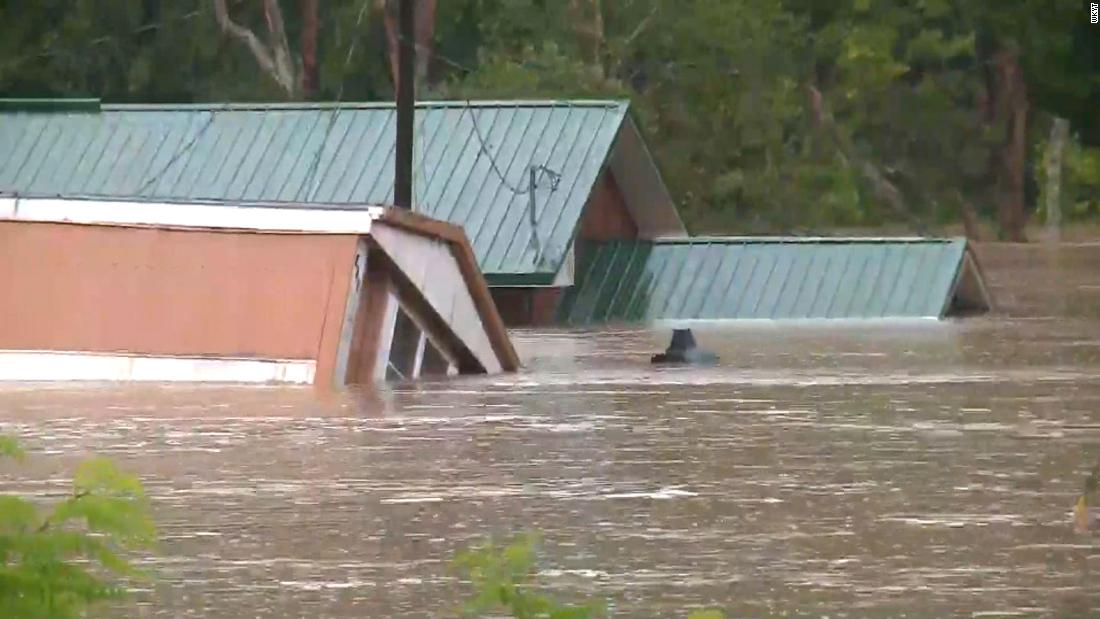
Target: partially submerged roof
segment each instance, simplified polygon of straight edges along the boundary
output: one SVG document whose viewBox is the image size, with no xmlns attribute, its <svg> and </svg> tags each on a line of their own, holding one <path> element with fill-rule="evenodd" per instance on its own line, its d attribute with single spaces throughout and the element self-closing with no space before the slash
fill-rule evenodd
<svg viewBox="0 0 1100 619">
<path fill-rule="evenodd" d="M 570 324 L 747 319 L 833 319 L 940 318 L 957 313 L 990 310 L 991 302 L 978 265 L 965 239 L 710 238 L 648 242 L 613 242 L 589 246 L 579 272 L 578 285 L 568 292 L 559 310 L 559 321 Z"/>
<path fill-rule="evenodd" d="M 369 237 L 416 290 L 423 302 L 455 336 L 469 354 L 472 364 L 484 371 L 515 371 L 521 364 L 461 228 L 399 209 L 378 207 L 359 209 L 326 207 L 299 208 L 261 203 L 196 202 L 192 203 L 90 199 L 18 198 L 0 194 L 0 221 L 9 221 L 192 230 L 246 231 L 255 233 L 340 235 Z M 432 275 L 446 275 L 433 283 Z"/>
<path fill-rule="evenodd" d="M 90 196 L 163 201 L 215 200 L 355 206 L 392 204 L 396 112 L 392 104 L 97 105 L 95 101 L 7 101 L 0 105 L 0 191 L 26 195 L 80 197 Z M 684 227 L 628 110 L 628 103 L 619 101 L 422 102 L 417 107 L 413 197 L 419 213 L 462 226 L 490 284 L 550 284 L 564 263 L 584 207 L 603 168 L 611 166 L 643 238 L 684 235 Z M 533 168 L 536 188 L 530 194 Z"/>
</svg>

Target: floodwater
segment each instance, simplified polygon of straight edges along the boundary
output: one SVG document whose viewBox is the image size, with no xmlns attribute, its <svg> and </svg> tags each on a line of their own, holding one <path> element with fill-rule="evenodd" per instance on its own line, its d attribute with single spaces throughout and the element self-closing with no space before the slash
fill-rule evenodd
<svg viewBox="0 0 1100 619">
<path fill-rule="evenodd" d="M 1100 319 L 1065 316 L 1042 318 L 983 318 L 957 322 L 823 326 L 759 325 L 696 331 L 701 344 L 722 356 L 721 366 L 703 369 L 654 369 L 647 356 L 666 345 L 667 331 L 518 332 L 515 339 L 528 367 L 521 375 L 429 383 L 319 400 L 307 389 L 5 387 L 0 393 L 0 432 L 19 436 L 35 454 L 22 468 L 0 467 L 0 489 L 48 497 L 60 493 L 79 458 L 95 453 L 110 455 L 146 481 L 163 537 L 156 556 L 148 561 L 157 580 L 113 616 L 172 618 L 454 617 L 466 588 L 447 567 L 455 551 L 484 537 L 537 529 L 545 538 L 540 580 L 564 598 L 602 597 L 616 617 L 677 617 L 698 606 L 723 607 L 731 617 L 1078 617 L 1100 614 L 1100 539 L 1073 534 L 1069 513 L 1086 471 L 1100 455 Z"/>
</svg>

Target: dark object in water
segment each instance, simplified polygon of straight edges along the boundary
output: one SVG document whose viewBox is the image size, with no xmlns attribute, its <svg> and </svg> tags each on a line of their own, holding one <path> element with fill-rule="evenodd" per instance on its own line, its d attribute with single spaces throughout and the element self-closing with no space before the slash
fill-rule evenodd
<svg viewBox="0 0 1100 619">
<path fill-rule="evenodd" d="M 697 348 L 695 339 L 690 329 L 674 329 L 671 342 L 667 350 L 663 353 L 654 354 L 651 358 L 651 363 L 656 364 L 684 363 L 689 364 L 710 364 L 717 363 L 718 359 L 717 355 Z"/>
</svg>

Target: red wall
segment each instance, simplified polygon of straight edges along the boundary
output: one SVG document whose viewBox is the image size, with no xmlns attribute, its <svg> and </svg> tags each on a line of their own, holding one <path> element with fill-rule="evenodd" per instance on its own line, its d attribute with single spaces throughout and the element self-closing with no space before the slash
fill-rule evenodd
<svg viewBox="0 0 1100 619">
<path fill-rule="evenodd" d="M 630 214 L 616 180 L 609 170 L 605 170 L 598 180 L 581 217 L 576 248 L 576 264 L 580 264 L 583 254 L 584 241 L 603 241 L 638 238 L 638 229 Z M 543 326 L 552 324 L 563 290 L 555 288 L 494 288 L 492 292 L 499 311 L 507 326 Z"/>
<path fill-rule="evenodd" d="M 174 230 L 17 222 L 0 222 L 0 349 L 117 352 L 159 355 L 189 355 L 318 360 L 317 381 L 330 380 L 357 242 L 356 236 L 330 235 L 264 234 L 248 232 Z"/>
<path fill-rule="evenodd" d="M 558 288 L 504 288 L 496 287 L 491 290 L 494 301 L 505 324 L 510 327 L 549 325 L 553 323 L 558 302 L 563 292 Z"/>
<path fill-rule="evenodd" d="M 630 213 L 614 176 L 608 169 L 601 176 L 583 214 L 580 224 L 579 238 L 584 240 L 599 241 L 637 238 L 638 230 Z"/>
</svg>

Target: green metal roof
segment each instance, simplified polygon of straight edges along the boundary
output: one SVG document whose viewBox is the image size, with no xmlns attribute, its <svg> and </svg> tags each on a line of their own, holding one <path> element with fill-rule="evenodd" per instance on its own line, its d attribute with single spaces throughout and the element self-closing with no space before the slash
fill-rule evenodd
<svg viewBox="0 0 1100 619">
<path fill-rule="evenodd" d="M 336 205 L 380 205 L 392 203 L 395 124 L 393 104 L 302 105 L 93 105 L 94 101 L 81 101 L 68 108 L 55 102 L 6 102 L 0 106 L 0 192 L 52 196 L 313 203 Z M 513 102 L 428 102 L 417 105 L 414 192 L 418 212 L 463 226 L 490 283 L 550 283 L 566 256 L 582 211 L 628 115 L 628 104 L 620 101 L 521 101 Z M 561 175 L 554 186 L 546 176 L 539 180 L 532 214 L 527 193 L 531 167 L 542 165 Z"/>
<path fill-rule="evenodd" d="M 989 302 L 976 265 L 964 239 L 810 239 L 788 238 L 698 238 L 649 242 L 613 242 L 586 246 L 577 285 L 567 293 L 559 309 L 559 321 L 570 324 L 741 319 L 810 319 L 941 318 L 950 310 L 964 270 L 973 279 L 974 307 L 988 309 Z"/>
</svg>

